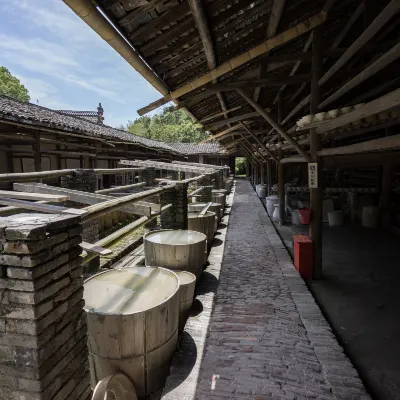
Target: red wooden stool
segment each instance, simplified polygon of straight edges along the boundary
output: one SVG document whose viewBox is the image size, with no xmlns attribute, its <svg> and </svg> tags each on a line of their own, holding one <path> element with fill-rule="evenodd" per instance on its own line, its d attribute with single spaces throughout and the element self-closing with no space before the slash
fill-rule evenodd
<svg viewBox="0 0 400 400">
<path fill-rule="evenodd" d="M 298 272 L 299 272 L 303 279 L 312 279 L 313 261 L 313 244 L 311 239 L 306 235 L 293 235 L 294 243 L 294 265 Z"/>
</svg>

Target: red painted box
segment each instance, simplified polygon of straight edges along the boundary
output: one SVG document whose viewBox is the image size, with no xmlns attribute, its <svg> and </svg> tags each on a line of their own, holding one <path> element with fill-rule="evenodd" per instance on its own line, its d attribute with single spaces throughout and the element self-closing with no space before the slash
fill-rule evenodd
<svg viewBox="0 0 400 400">
<path fill-rule="evenodd" d="M 294 265 L 298 272 L 299 272 L 303 279 L 312 279 L 313 261 L 313 244 L 311 239 L 306 235 L 293 235 L 294 245 Z"/>
</svg>

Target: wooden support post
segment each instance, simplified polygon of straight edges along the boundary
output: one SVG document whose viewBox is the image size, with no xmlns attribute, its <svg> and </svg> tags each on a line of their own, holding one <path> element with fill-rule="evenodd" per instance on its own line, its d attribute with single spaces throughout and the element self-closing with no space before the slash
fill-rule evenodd
<svg viewBox="0 0 400 400">
<path fill-rule="evenodd" d="M 271 159 L 268 159 L 267 166 L 267 190 L 268 196 L 272 195 L 272 164 Z"/>
<path fill-rule="evenodd" d="M 37 132 L 35 136 L 35 141 L 33 145 L 34 154 L 35 172 L 40 172 L 42 171 L 41 156 L 40 136 L 40 135 L 38 132 Z"/>
<path fill-rule="evenodd" d="M 280 163 L 276 166 L 278 166 L 278 182 L 279 204 L 279 221 L 281 225 L 285 223 L 285 186 L 284 167 L 284 163 Z M 278 123 L 280 123 L 283 118 L 283 98 L 282 93 L 280 90 L 278 93 Z M 280 161 L 283 157 L 283 150 L 280 148 L 278 152 L 278 157 Z M 281 137 L 280 142 L 283 141 Z"/>
<path fill-rule="evenodd" d="M 310 129 L 310 148 L 312 161 L 318 163 L 317 173 L 318 187 L 310 189 L 311 220 L 309 228 L 309 235 L 313 243 L 313 279 L 320 279 L 322 276 L 322 241 L 323 219 L 323 188 L 322 183 L 323 175 L 322 170 L 323 168 L 321 160 L 318 156 L 318 152 L 321 148 L 320 137 L 314 129 Z M 313 32 L 312 55 L 312 71 L 310 109 L 310 114 L 316 114 L 320 98 L 320 89 L 318 81 L 322 75 L 322 30 L 317 28 Z"/>
<path fill-rule="evenodd" d="M 260 165 L 260 184 L 265 184 L 265 163 L 261 162 Z"/>
<path fill-rule="evenodd" d="M 380 204 L 381 224 L 382 227 L 386 227 L 390 225 L 391 211 L 391 197 L 392 175 L 392 165 L 389 163 L 384 163 L 382 167 L 381 192 Z"/>
</svg>

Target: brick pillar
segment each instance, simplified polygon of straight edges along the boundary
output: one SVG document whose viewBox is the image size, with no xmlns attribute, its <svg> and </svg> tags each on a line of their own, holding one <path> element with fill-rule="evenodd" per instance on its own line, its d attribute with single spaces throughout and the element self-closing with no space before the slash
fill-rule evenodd
<svg viewBox="0 0 400 400">
<path fill-rule="evenodd" d="M 88 192 L 95 193 L 97 184 L 96 177 L 93 170 L 83 169 L 76 169 L 72 174 L 61 177 L 61 187 L 71 189 Z"/>
<path fill-rule="evenodd" d="M 76 169 L 72 174 L 61 177 L 61 187 L 75 190 L 93 193 L 96 191 L 97 183 L 97 178 L 93 170 Z M 98 219 L 82 223 L 83 230 L 82 235 L 82 240 L 92 244 L 99 240 L 99 222 Z M 97 270 L 100 266 L 100 256 L 94 258 L 88 263 L 85 266 L 85 273 L 91 272 Z"/>
<path fill-rule="evenodd" d="M 161 225 L 161 229 L 187 229 L 188 225 L 187 216 L 188 209 L 187 190 L 188 187 L 186 183 L 177 182 L 174 188 L 160 194 L 160 202 L 161 206 L 168 204 L 172 204 L 172 208 L 160 215 Z"/>
<path fill-rule="evenodd" d="M 209 173 L 205 174 L 203 178 L 198 181 L 198 185 L 200 186 L 204 186 L 205 187 L 200 193 L 201 198 L 197 201 L 199 202 L 211 202 L 212 200 L 212 182 L 213 174 Z"/>
<path fill-rule="evenodd" d="M 13 216 L 2 218 L 0 224 L 0 238 L 3 251 L 0 255 L 0 266 L 3 274 L 0 280 L 1 305 L 0 328 L 0 399 L 48 400 L 87 399 L 90 393 L 86 338 L 86 322 L 84 310 L 82 269 L 80 256 L 81 230 L 79 217 L 39 214 L 18 214 Z"/>
<path fill-rule="evenodd" d="M 141 174 L 143 183 L 144 182 L 146 182 L 146 186 L 154 186 L 155 184 L 156 172 L 154 167 L 147 167 Z"/>
</svg>

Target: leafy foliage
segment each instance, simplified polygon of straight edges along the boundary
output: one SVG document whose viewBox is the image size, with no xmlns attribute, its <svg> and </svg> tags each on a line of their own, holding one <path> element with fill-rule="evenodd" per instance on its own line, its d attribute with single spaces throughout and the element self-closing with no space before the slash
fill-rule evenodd
<svg viewBox="0 0 400 400">
<path fill-rule="evenodd" d="M 0 66 L 0 94 L 9 96 L 24 102 L 28 102 L 30 99 L 29 93 L 27 89 L 24 85 L 20 83 L 20 81 L 11 74 L 7 68 Z"/>
<path fill-rule="evenodd" d="M 151 117 L 144 116 L 139 118 L 134 121 L 129 121 L 127 125 L 121 128 L 124 129 L 136 135 L 150 139 L 168 142 L 197 143 L 206 138 L 207 134 L 200 129 L 183 110 L 172 111 L 174 107 L 165 107 L 161 114 L 156 114 Z"/>
<path fill-rule="evenodd" d="M 236 157 L 235 160 L 235 174 L 238 176 L 247 174 L 246 173 L 246 162 L 245 158 L 241 157 Z"/>
</svg>

